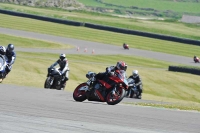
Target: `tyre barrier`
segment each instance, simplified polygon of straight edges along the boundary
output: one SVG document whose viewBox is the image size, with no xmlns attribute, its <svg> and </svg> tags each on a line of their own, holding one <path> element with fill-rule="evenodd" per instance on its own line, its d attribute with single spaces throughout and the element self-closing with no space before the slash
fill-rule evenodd
<svg viewBox="0 0 200 133">
<path fill-rule="evenodd" d="M 17 12 L 5 10 L 0 9 L 0 13 L 10 15 L 29 18 L 40 20 L 51 22 L 53 22 L 63 24 L 75 26 L 84 26 L 84 24 L 80 22 L 65 20 L 59 19 L 48 17 L 41 16 L 29 14 Z"/>
<path fill-rule="evenodd" d="M 194 68 L 190 67 L 192 68 L 181 66 L 169 66 L 168 71 L 182 72 L 187 73 L 198 75 L 200 75 L 200 68 Z"/>
<path fill-rule="evenodd" d="M 134 30 L 131 30 L 120 28 L 108 26 L 98 25 L 97 24 L 85 23 L 85 27 L 90 28 L 96 29 L 109 31 L 121 33 L 126 34 L 128 34 L 142 36 L 152 38 L 164 40 L 176 42 L 182 43 L 195 45 L 200 46 L 200 41 L 198 40 L 194 40 L 185 38 L 181 38 L 177 37 L 164 35 L 151 33 Z"/>
</svg>

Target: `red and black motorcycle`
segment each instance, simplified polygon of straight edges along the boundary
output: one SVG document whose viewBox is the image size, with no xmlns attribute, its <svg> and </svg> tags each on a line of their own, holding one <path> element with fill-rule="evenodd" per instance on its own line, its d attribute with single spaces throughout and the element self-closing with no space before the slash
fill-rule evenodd
<svg viewBox="0 0 200 133">
<path fill-rule="evenodd" d="M 123 71 L 116 71 L 114 75 L 112 76 L 106 76 L 102 79 L 96 80 L 95 77 L 96 73 L 92 72 L 89 71 L 87 75 L 86 73 L 86 77 L 89 79 L 88 81 L 77 86 L 73 93 L 73 97 L 75 101 L 77 101 L 81 102 L 87 99 L 89 100 L 87 101 L 92 101 L 107 102 L 107 104 L 112 105 L 118 104 L 124 97 L 125 96 L 125 92 L 128 88 L 128 84 L 127 80 Z"/>
<path fill-rule="evenodd" d="M 197 57 L 195 58 L 194 59 L 195 64 L 196 63 L 200 63 L 200 61 L 198 57 Z"/>
<path fill-rule="evenodd" d="M 124 43 L 123 46 L 123 48 L 129 50 L 129 45 Z"/>
</svg>

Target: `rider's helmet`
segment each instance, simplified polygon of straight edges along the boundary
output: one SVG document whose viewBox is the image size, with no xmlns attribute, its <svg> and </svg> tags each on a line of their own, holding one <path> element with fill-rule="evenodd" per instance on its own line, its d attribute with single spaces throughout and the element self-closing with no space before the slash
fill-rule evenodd
<svg viewBox="0 0 200 133">
<path fill-rule="evenodd" d="M 14 45 L 12 44 L 8 44 L 6 51 L 9 53 L 12 53 L 14 50 Z"/>
<path fill-rule="evenodd" d="M 6 48 L 4 46 L 0 46 L 0 53 L 1 55 L 5 55 L 6 51 Z"/>
<path fill-rule="evenodd" d="M 118 61 L 116 65 L 116 68 L 119 70 L 124 70 L 125 72 L 126 67 L 126 63 L 123 61 Z"/>
<path fill-rule="evenodd" d="M 196 55 L 194 55 L 194 58 L 196 58 Z"/>
<path fill-rule="evenodd" d="M 132 74 L 133 78 L 136 78 L 138 75 L 138 70 L 133 70 Z"/>
<path fill-rule="evenodd" d="M 60 54 L 60 57 L 59 57 L 62 62 L 66 57 L 66 55 L 64 54 Z"/>
</svg>

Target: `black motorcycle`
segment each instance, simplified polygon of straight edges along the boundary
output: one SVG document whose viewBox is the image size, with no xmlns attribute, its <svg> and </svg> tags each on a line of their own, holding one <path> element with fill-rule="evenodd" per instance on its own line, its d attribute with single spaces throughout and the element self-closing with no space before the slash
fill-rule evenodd
<svg viewBox="0 0 200 133">
<path fill-rule="evenodd" d="M 141 95 L 140 97 L 139 92 L 135 84 L 135 80 L 131 78 L 129 78 L 127 79 L 129 88 L 128 89 L 126 92 L 126 97 L 129 98 L 135 98 L 133 97 L 140 99 L 141 99 Z"/>
<path fill-rule="evenodd" d="M 51 89 L 64 90 L 64 88 L 62 88 L 62 80 L 66 77 L 62 76 L 62 75 L 59 69 L 55 68 L 48 68 L 48 72 L 47 77 L 44 84 L 44 88 Z"/>
</svg>

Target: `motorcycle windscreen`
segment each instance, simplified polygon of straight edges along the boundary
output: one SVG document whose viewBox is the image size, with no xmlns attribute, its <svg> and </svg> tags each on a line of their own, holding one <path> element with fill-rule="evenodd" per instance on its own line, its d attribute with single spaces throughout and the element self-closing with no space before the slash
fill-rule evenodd
<svg viewBox="0 0 200 133">
<path fill-rule="evenodd" d="M 60 76 L 59 70 L 55 69 L 54 68 L 52 72 L 51 70 L 51 75 L 58 76 Z"/>
<path fill-rule="evenodd" d="M 133 84 L 135 82 L 134 79 L 130 78 L 127 79 L 128 84 Z"/>
<path fill-rule="evenodd" d="M 126 85 L 128 86 L 128 82 L 126 76 L 126 72 L 123 70 L 117 70 L 116 73 L 116 78 L 117 76 L 116 81 L 117 81 L 119 82 L 117 83 L 122 82 Z"/>
<path fill-rule="evenodd" d="M 4 60 L 0 55 L 0 72 L 3 68 L 4 62 Z"/>
</svg>

